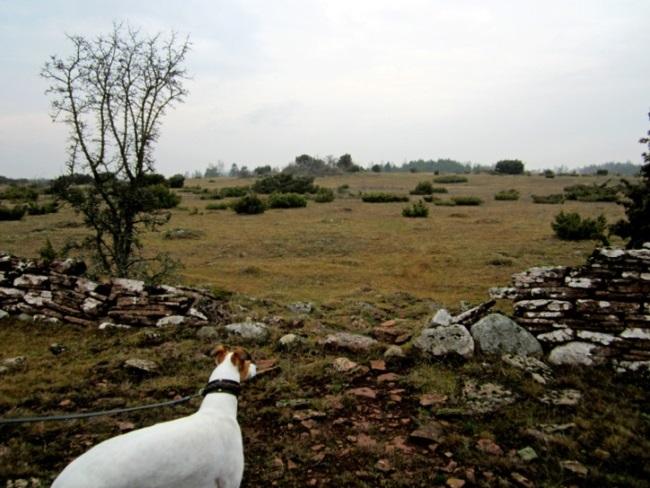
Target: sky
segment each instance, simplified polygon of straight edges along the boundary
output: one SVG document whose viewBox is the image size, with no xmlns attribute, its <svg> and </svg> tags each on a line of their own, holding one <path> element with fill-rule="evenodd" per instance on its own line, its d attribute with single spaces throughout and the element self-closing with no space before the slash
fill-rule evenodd
<svg viewBox="0 0 650 488">
<path fill-rule="evenodd" d="M 54 177 L 65 171 L 68 128 L 52 121 L 46 81 L 38 75 L 50 55 L 69 56 L 71 45 L 65 34 L 93 37 L 111 31 L 114 22 L 126 22 L 148 34 L 176 32 L 189 37 L 193 47 L 186 60 L 188 98 L 165 116 L 154 155 L 158 172 L 168 175 L 206 169 L 208 164 L 285 166 L 302 153 L 321 157 L 349 153 L 358 165 L 443 158 L 488 165 L 502 159 L 520 158 L 531 170 L 629 160 L 640 165 L 643 148 L 637 141 L 649 130 L 650 92 L 650 28 L 650 0 L 351 0 L 127 0 L 0 0 L 0 175 L 12 177 Z"/>
</svg>

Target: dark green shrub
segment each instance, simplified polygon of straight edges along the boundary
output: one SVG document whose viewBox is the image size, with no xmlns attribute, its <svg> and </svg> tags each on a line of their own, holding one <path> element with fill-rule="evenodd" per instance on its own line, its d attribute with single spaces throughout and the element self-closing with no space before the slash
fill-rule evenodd
<svg viewBox="0 0 650 488">
<path fill-rule="evenodd" d="M 429 203 L 438 201 L 442 200 L 438 197 L 435 197 L 431 195 L 426 195 L 422 197 L 424 201 L 429 202 Z"/>
<path fill-rule="evenodd" d="M 455 206 L 457 205 L 455 201 L 453 200 L 434 200 L 434 205 L 439 206 Z"/>
<path fill-rule="evenodd" d="M 445 175 L 434 178 L 435 183 L 445 184 L 464 183 L 468 181 L 468 177 L 457 175 Z"/>
<path fill-rule="evenodd" d="M 247 186 L 236 186 L 234 187 L 224 187 L 219 190 L 219 193 L 222 198 L 237 198 L 247 196 L 251 188 Z"/>
<path fill-rule="evenodd" d="M 381 203 L 404 202 L 408 202 L 410 197 L 403 195 L 381 192 L 369 192 L 367 193 L 362 193 L 361 198 L 363 202 L 370 203 Z"/>
<path fill-rule="evenodd" d="M 563 240 L 588 240 L 592 239 L 601 241 L 607 245 L 607 239 L 604 234 L 607 227 L 606 218 L 601 214 L 596 219 L 586 218 L 583 219 L 578 213 L 572 212 L 567 213 L 561 212 L 555 217 L 555 221 L 551 223 L 551 226 L 557 236 Z"/>
<path fill-rule="evenodd" d="M 57 201 L 53 201 L 40 205 L 34 203 L 30 203 L 26 208 L 28 215 L 42 215 L 47 214 L 54 213 L 58 212 L 59 208 Z"/>
<path fill-rule="evenodd" d="M 340 194 L 346 193 L 349 189 L 350 188 L 348 184 L 343 184 L 345 185 L 342 185 L 337 188 L 337 192 Z"/>
<path fill-rule="evenodd" d="M 318 189 L 313 185 L 314 177 L 308 176 L 296 176 L 292 174 L 284 173 L 270 175 L 256 181 L 252 186 L 252 190 L 260 194 L 283 193 L 297 193 L 301 194 L 310 193 L 315 193 Z"/>
<path fill-rule="evenodd" d="M 168 186 L 161 184 L 146 186 L 142 189 L 139 201 L 143 208 L 170 209 L 175 207 L 181 202 L 181 197 L 169 189 Z"/>
<path fill-rule="evenodd" d="M 206 210 L 226 210 L 230 208 L 230 204 L 224 202 L 222 203 L 211 203 L 205 206 Z"/>
<path fill-rule="evenodd" d="M 6 206 L 0 205 L 0 221 L 21 220 L 26 212 L 25 207 L 21 205 L 17 205 L 11 208 Z"/>
<path fill-rule="evenodd" d="M 606 169 L 599 169 L 596 171 L 596 175 L 599 176 L 607 176 L 609 173 L 610 172 Z"/>
<path fill-rule="evenodd" d="M 501 191 L 495 194 L 494 199 L 501 201 L 512 201 L 519 200 L 521 194 L 515 189 Z"/>
<path fill-rule="evenodd" d="M 39 255 L 45 263 L 50 263 L 59 257 L 50 240 L 47 237 L 45 245 L 39 250 Z"/>
<path fill-rule="evenodd" d="M 272 193 L 269 197 L 266 205 L 270 208 L 298 208 L 307 206 L 307 199 L 302 195 L 295 193 Z"/>
<path fill-rule="evenodd" d="M 252 194 L 249 194 L 245 196 L 240 198 L 233 203 L 232 207 L 235 212 L 239 214 L 260 214 L 265 211 L 266 207 L 263 201 L 256 195 Z"/>
<path fill-rule="evenodd" d="M 565 199 L 564 194 L 550 194 L 548 195 L 532 195 L 532 199 L 534 203 L 539 204 L 560 204 L 564 203 Z"/>
<path fill-rule="evenodd" d="M 545 178 L 549 178 L 550 179 L 555 178 L 555 173 L 551 170 L 545 170 L 544 173 Z"/>
<path fill-rule="evenodd" d="M 414 190 L 410 191 L 410 194 L 415 195 L 431 195 L 433 192 L 433 186 L 431 182 L 427 181 L 420 181 L 416 186 Z"/>
<path fill-rule="evenodd" d="M 12 185 L 7 188 L 4 192 L 0 193 L 0 199 L 8 200 L 13 201 L 36 201 L 39 194 L 37 190 L 33 188 L 28 186 L 24 186 Z"/>
<path fill-rule="evenodd" d="M 184 186 L 185 178 L 182 174 L 178 174 L 171 176 L 168 180 L 169 186 L 172 188 L 177 188 L 175 189 L 181 188 Z"/>
<path fill-rule="evenodd" d="M 523 174 L 524 170 L 524 165 L 522 161 L 516 159 L 514 160 L 502 160 L 497 162 L 495 166 L 495 172 L 499 174 L 505 174 L 516 175 Z"/>
<path fill-rule="evenodd" d="M 456 205 L 463 206 L 478 206 L 483 203 L 482 199 L 472 196 L 455 196 L 457 197 L 452 197 L 451 201 L 454 201 Z"/>
<path fill-rule="evenodd" d="M 335 197 L 333 189 L 320 187 L 316 193 L 313 198 L 315 202 L 320 203 L 328 203 L 334 201 Z"/>
<path fill-rule="evenodd" d="M 574 200 L 586 202 L 616 202 L 618 199 L 618 193 L 620 189 L 619 185 L 613 186 L 608 186 L 607 183 L 601 185 L 595 184 L 590 185 L 582 184 L 578 184 L 570 186 L 564 188 L 565 195 L 567 200 Z"/>
<path fill-rule="evenodd" d="M 444 187 L 433 187 L 432 189 L 432 193 L 444 194 L 448 193 L 448 190 Z"/>
<path fill-rule="evenodd" d="M 428 217 L 429 211 L 428 207 L 424 204 L 425 203 L 421 200 L 408 207 L 403 208 L 402 213 L 403 217 L 416 218 L 424 218 Z"/>
</svg>

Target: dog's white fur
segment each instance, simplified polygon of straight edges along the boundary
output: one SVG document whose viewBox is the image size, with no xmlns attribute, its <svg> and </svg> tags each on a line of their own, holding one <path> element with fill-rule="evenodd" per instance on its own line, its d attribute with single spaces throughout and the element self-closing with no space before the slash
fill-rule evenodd
<svg viewBox="0 0 650 488">
<path fill-rule="evenodd" d="M 197 412 L 189 416 L 137 430 L 107 440 L 94 447 L 68 465 L 54 481 L 52 488 L 238 488 L 243 475 L 244 463 L 242 436 L 237 420 L 237 399 L 233 394 L 216 392 L 206 395 Z M 210 381 L 221 379 L 240 381 L 255 375 L 255 365 L 244 359 L 238 351 L 228 352 L 222 347 L 216 349 L 218 364 L 210 376 Z"/>
</svg>

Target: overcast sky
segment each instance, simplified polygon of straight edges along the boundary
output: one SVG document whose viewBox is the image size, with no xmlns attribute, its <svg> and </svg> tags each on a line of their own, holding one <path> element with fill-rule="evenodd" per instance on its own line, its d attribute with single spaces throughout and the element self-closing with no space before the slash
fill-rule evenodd
<svg viewBox="0 0 650 488">
<path fill-rule="evenodd" d="M 365 166 L 373 162 L 447 158 L 488 165 L 505 158 L 521 158 L 529 170 L 627 160 L 640 164 L 643 148 L 638 142 L 650 125 L 647 114 L 650 109 L 650 0 L 186 0 L 182 1 L 0 0 L 0 175 L 15 177 L 52 177 L 64 171 L 67 127 L 51 122 L 45 81 L 38 74 L 50 54 L 68 55 L 71 49 L 65 33 L 92 36 L 111 31 L 113 21 L 125 21 L 149 33 L 174 31 L 190 37 L 193 47 L 187 60 L 189 97 L 163 119 L 162 134 L 156 149 L 157 170 L 166 174 L 203 169 L 210 163 L 283 166 L 302 153 L 323 156 L 350 153 L 354 161 Z"/>
</svg>

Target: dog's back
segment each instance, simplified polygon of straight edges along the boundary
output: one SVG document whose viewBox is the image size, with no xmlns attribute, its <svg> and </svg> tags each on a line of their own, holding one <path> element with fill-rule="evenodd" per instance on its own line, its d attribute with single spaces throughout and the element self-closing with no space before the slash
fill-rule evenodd
<svg viewBox="0 0 650 488">
<path fill-rule="evenodd" d="M 215 416 L 215 412 L 199 411 L 193 415 L 172 421 L 158 424 L 109 439 L 94 447 L 67 466 L 53 484 L 52 488 L 214 488 L 236 487 L 240 485 L 243 469 L 243 449 L 240 430 L 236 418 Z"/>
</svg>

